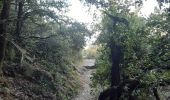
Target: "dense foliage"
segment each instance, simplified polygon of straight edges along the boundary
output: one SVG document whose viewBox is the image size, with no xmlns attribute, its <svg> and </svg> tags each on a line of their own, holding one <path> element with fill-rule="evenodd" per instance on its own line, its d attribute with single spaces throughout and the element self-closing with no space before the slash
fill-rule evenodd
<svg viewBox="0 0 170 100">
<path fill-rule="evenodd" d="M 123 3 L 119 2 L 115 2 L 112 6 L 107 8 L 103 10 L 103 14 L 102 21 L 100 25 L 101 32 L 97 42 L 99 44 L 103 46 L 98 50 L 99 56 L 97 59 L 97 65 L 96 63 L 97 68 L 96 73 L 93 74 L 91 87 L 93 87 L 92 93 L 99 95 L 100 94 L 99 100 L 103 100 L 102 97 L 106 98 L 110 96 L 111 99 L 114 94 L 114 98 L 125 100 L 125 99 L 146 100 L 151 100 L 155 98 L 158 100 L 165 98 L 165 95 L 161 94 L 161 88 L 169 85 L 169 80 L 170 74 L 169 68 L 170 58 L 170 47 L 169 24 L 169 16 L 166 12 L 160 13 L 156 15 L 152 15 L 147 19 L 140 17 L 135 13 L 131 13 L 126 10 L 129 7 L 124 6 L 122 7 Z M 113 79 L 114 77 L 112 76 L 115 71 L 111 71 L 116 67 L 114 60 L 113 61 L 114 55 L 118 57 L 114 59 L 120 59 L 119 67 L 120 71 L 116 74 L 118 78 L 120 74 L 120 82 L 116 85 L 111 85 L 117 81 Z M 120 45 L 121 51 L 119 58 L 114 52 L 118 53 L 115 47 Z M 109 45 L 115 45 L 114 50 L 112 50 L 112 46 Z M 117 97 L 115 97 L 116 92 L 118 92 Z M 116 86 L 117 88 L 113 87 Z"/>
<path fill-rule="evenodd" d="M 55 95 L 57 100 L 68 100 L 76 94 L 79 86 L 76 74 L 74 63 L 77 61 L 81 60 L 81 52 L 85 44 L 85 36 L 89 36 L 91 34 L 86 27 L 85 24 L 77 22 L 65 15 L 68 10 L 69 4 L 67 0 L 1 0 L 0 3 L 1 14 L 1 18 L 0 41 L 2 45 L 0 49 L 1 54 L 0 59 L 1 67 L 0 72 L 3 68 L 4 73 L 11 77 L 15 77 L 17 75 L 9 74 L 8 69 L 9 68 L 5 66 L 12 66 L 12 72 L 18 74 L 18 72 L 15 72 L 15 68 L 14 65 L 21 66 L 21 70 L 23 67 L 24 71 L 22 72 L 23 80 L 27 77 L 32 80 L 36 79 L 39 83 L 39 85 L 34 84 L 37 87 L 32 87 L 30 91 L 36 94 L 35 91 L 44 91 L 52 93 Z M 28 91 L 29 89 L 22 87 L 23 91 Z M 52 82 L 48 80 L 47 76 L 48 78 L 52 77 Z M 22 96 L 15 96 L 18 98 L 22 99 Z M 26 70 L 23 66 L 26 66 Z"/>
<path fill-rule="evenodd" d="M 0 18 L 0 99 L 11 100 L 15 99 L 28 100 L 71 100 L 73 96 L 75 96 L 80 85 L 78 81 L 78 77 L 76 71 L 75 62 L 81 60 L 83 48 L 85 45 L 85 37 L 86 37 L 92 34 L 87 28 L 85 24 L 76 21 L 66 16 L 66 13 L 69 9 L 69 0 L 0 0 L 0 9 L 1 13 Z M 84 50 L 84 55 L 88 58 L 96 58 L 96 71 L 91 78 L 92 82 L 91 86 L 93 89 L 91 93 L 96 96 L 99 100 L 152 100 L 154 99 L 159 100 L 170 98 L 170 92 L 163 89 L 170 86 L 170 13 L 170 8 L 165 8 L 162 6 L 170 1 L 166 0 L 157 0 L 159 5 L 158 11 L 147 18 L 138 16 L 138 13 L 143 5 L 144 0 L 79 0 L 88 5 L 94 5 L 101 10 L 101 20 L 95 29 L 100 34 L 96 42 L 97 46 Z M 134 11 L 131 11 L 130 7 L 135 7 Z M 96 47 L 98 50 L 96 53 Z"/>
</svg>

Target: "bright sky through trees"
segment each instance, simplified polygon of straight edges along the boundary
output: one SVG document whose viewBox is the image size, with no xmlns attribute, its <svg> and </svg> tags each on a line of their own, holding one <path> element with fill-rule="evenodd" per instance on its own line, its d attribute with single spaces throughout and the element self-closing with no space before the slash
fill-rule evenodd
<svg viewBox="0 0 170 100">
<path fill-rule="evenodd" d="M 158 7 L 158 2 L 157 4 L 156 0 L 146 0 L 143 5 L 143 8 L 141 10 L 141 14 L 139 14 L 145 16 L 143 17 L 148 17 L 150 14 L 154 12 L 155 7 Z"/>
<path fill-rule="evenodd" d="M 68 16 L 69 16 L 77 20 L 78 21 L 82 22 L 89 23 L 93 21 L 93 16 L 89 14 L 88 9 L 87 7 L 84 7 L 82 3 L 78 0 L 69 0 L 69 1 L 71 4 L 70 10 L 68 14 Z M 141 14 L 139 15 L 142 15 L 146 17 L 147 17 L 152 13 L 154 12 L 155 7 L 158 7 L 158 5 L 156 1 L 157 0 L 145 0 L 143 6 L 142 10 L 141 8 Z"/>
<path fill-rule="evenodd" d="M 88 8 L 85 8 L 82 3 L 78 0 L 69 0 L 70 4 L 71 2 L 70 12 L 69 10 L 68 16 L 69 16 L 78 21 L 86 23 L 89 23 L 93 21 L 93 16 L 91 15 L 87 12 L 88 10 Z"/>
<path fill-rule="evenodd" d="M 83 22 L 89 24 L 93 22 L 93 12 L 89 12 L 87 7 L 84 7 L 82 3 L 78 0 L 69 0 L 70 4 L 71 4 L 70 9 L 69 13 L 68 11 L 68 16 L 69 16 L 76 20 L 80 22 Z M 145 0 L 142 9 L 141 7 L 141 11 L 139 13 L 140 16 L 147 17 L 152 13 L 154 12 L 155 7 L 158 7 L 158 5 L 156 1 L 157 0 Z M 87 41 L 87 45 L 91 45 L 96 39 L 96 37 L 99 35 L 94 35 L 89 39 L 88 37 Z M 90 10 L 92 11 L 96 10 L 97 9 L 93 8 L 94 10 Z M 98 13 L 99 15 L 97 16 L 100 16 L 100 13 Z"/>
</svg>

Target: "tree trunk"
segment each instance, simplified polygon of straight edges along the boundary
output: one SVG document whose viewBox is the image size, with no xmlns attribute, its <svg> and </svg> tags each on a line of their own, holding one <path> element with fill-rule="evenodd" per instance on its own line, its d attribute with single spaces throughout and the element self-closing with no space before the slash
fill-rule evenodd
<svg viewBox="0 0 170 100">
<path fill-rule="evenodd" d="M 3 62 L 5 54 L 6 40 L 6 35 L 7 27 L 7 23 L 6 22 L 4 23 L 0 23 L 0 73 L 2 76 L 2 70 Z M 10 5 L 10 1 L 12 0 L 3 0 L 3 7 L 1 13 L 0 20 L 5 20 L 9 18 Z"/>
<path fill-rule="evenodd" d="M 119 86 L 120 82 L 120 67 L 119 66 L 121 58 L 122 53 L 121 50 L 121 46 L 117 45 L 112 43 L 110 46 L 111 52 L 111 60 L 112 64 L 111 75 L 111 87 L 115 87 L 114 86 L 116 87 Z M 114 93 L 111 93 L 110 100 L 118 100 L 118 94 L 119 96 L 118 90 L 116 91 L 111 91 Z"/>
<path fill-rule="evenodd" d="M 119 66 L 121 57 L 121 47 L 117 45 L 113 45 L 115 44 L 111 45 L 111 59 L 112 63 L 111 76 L 111 87 L 119 85 L 120 81 L 120 70 Z"/>
<path fill-rule="evenodd" d="M 16 43 L 20 45 L 22 44 L 22 41 L 20 37 L 21 36 L 21 32 L 23 23 L 23 14 L 24 0 L 19 0 L 21 1 L 17 1 L 17 20 L 15 32 L 14 36 L 15 40 Z M 22 57 L 21 53 L 19 53 L 21 52 L 17 53 L 16 58 L 17 56 L 17 60 L 18 59 L 16 63 L 21 63 Z"/>
<path fill-rule="evenodd" d="M 17 42 L 20 42 L 20 38 L 21 30 L 23 22 L 23 17 L 22 19 L 23 14 L 23 10 L 24 2 L 23 0 L 19 2 L 18 7 L 17 21 L 15 34 L 15 38 Z"/>
<path fill-rule="evenodd" d="M 154 88 L 153 89 L 153 93 L 156 99 L 156 100 L 160 100 L 160 98 L 156 87 Z"/>
</svg>

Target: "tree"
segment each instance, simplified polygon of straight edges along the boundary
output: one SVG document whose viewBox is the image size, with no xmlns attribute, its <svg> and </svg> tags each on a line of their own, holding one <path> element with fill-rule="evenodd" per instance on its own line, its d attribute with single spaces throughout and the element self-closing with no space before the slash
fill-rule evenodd
<svg viewBox="0 0 170 100">
<path fill-rule="evenodd" d="M 0 73 L 2 76 L 2 70 L 3 62 L 5 54 L 6 42 L 7 27 L 7 22 L 5 21 L 7 21 L 9 17 L 10 5 L 11 0 L 3 0 L 3 7 L 1 12 L 1 16 L 0 20 L 2 21 L 0 24 L 0 41 L 1 39 L 0 43 L 1 47 L 0 45 Z"/>
<path fill-rule="evenodd" d="M 24 2 L 24 0 L 17 2 L 19 0 L 16 0 L 16 3 L 18 7 L 15 7 L 19 9 L 15 9 L 18 11 L 17 16 L 17 21 L 15 33 L 15 38 L 19 44 L 20 41 L 21 43 L 20 38 L 21 30 L 23 23 L 23 9 L 25 0 Z"/>
<path fill-rule="evenodd" d="M 57 100 L 70 100 L 72 96 L 76 94 L 79 85 L 75 76 L 76 76 L 75 66 L 76 65 L 72 64 L 81 59 L 81 51 L 85 44 L 85 37 L 90 35 L 91 33 L 87 28 L 85 24 L 76 21 L 66 16 L 66 12 L 68 8 L 68 4 L 67 0 L 15 0 L 8 2 L 11 0 L 4 0 L 3 5 L 1 17 L 2 17 L 0 22 L 6 22 L 4 23 L 0 23 L 0 31 L 2 36 L 0 38 L 0 46 L 1 44 L 0 51 L 0 62 L 5 64 L 1 65 L 4 75 L 8 76 L 8 66 L 11 66 L 13 75 L 9 76 L 15 79 L 19 78 L 14 76 L 16 74 L 21 74 L 17 71 L 25 68 L 29 68 L 22 71 L 22 80 L 27 80 L 27 81 L 35 85 L 34 81 L 35 81 L 41 84 L 36 84 L 39 90 L 38 91 L 44 92 L 44 91 L 56 96 Z M 36 95 L 43 95 L 35 93 L 37 89 L 31 89 L 29 88 L 32 93 Z M 50 76 L 50 82 L 48 79 L 44 78 L 44 74 L 48 74 L 47 77 Z M 29 70 L 30 67 L 31 71 L 25 74 L 23 73 Z M 20 91 L 25 95 L 27 95 L 24 91 Z M 28 88 L 23 87 L 22 89 L 28 90 Z M 32 75 L 36 74 L 36 78 Z M 36 97 L 31 97 L 29 98 L 33 99 Z M 15 88 L 11 86 L 11 88 L 17 89 Z M 18 96 L 17 98 L 22 98 Z M 11 8 L 9 9 L 10 4 Z"/>
<path fill-rule="evenodd" d="M 168 84 L 167 81 L 169 74 L 169 70 L 162 67 L 169 66 L 169 61 L 166 57 L 169 55 L 168 46 L 169 43 L 165 37 L 169 38 L 168 32 L 169 28 L 168 30 L 169 25 L 167 20 L 169 19 L 164 16 L 164 22 L 160 16 L 159 19 L 150 20 L 145 20 L 135 15 L 125 11 L 126 7 L 124 8 L 118 6 L 122 3 L 115 3 L 115 6 L 113 5 L 105 10 L 104 10 L 104 15 L 101 27 L 102 27 L 101 33 L 98 39 L 99 43 L 103 45 L 105 49 L 101 52 L 106 52 L 106 50 L 110 50 L 109 54 L 104 56 L 108 56 L 111 58 L 115 58 L 110 60 L 110 63 L 112 63 L 112 66 L 109 65 L 108 60 L 99 58 L 103 63 L 98 62 L 97 66 L 97 71 L 94 75 L 92 79 L 94 83 L 93 86 L 97 86 L 98 84 L 103 85 L 102 87 L 109 88 L 104 91 L 100 93 L 99 100 L 105 100 L 106 98 L 110 98 L 110 100 L 126 99 L 133 100 L 145 98 L 149 98 L 150 92 L 154 94 L 150 99 L 156 98 L 157 100 L 161 99 L 158 92 L 158 88 L 162 85 Z M 102 80 L 99 79 L 109 74 L 110 81 L 105 84 L 99 84 L 104 81 L 108 81 L 108 79 Z M 108 84 L 113 84 L 113 82 L 117 86 L 112 85 L 111 87 L 108 87 Z M 118 20 L 116 26 L 114 24 L 116 17 Z M 165 36 L 159 35 L 155 35 L 164 32 Z M 117 69 L 113 69 L 116 61 Z M 152 27 L 147 25 L 154 25 L 156 26 Z M 98 69 L 104 70 L 100 72 Z M 105 12 L 109 12 L 109 14 L 105 13 Z M 157 51 L 157 53 L 153 52 Z M 155 42 L 157 45 L 156 47 Z M 116 48 L 119 47 L 120 49 Z M 158 48 L 161 47 L 162 49 Z M 158 71 L 161 70 L 161 72 Z M 162 73 L 167 73 L 165 74 Z"/>
</svg>

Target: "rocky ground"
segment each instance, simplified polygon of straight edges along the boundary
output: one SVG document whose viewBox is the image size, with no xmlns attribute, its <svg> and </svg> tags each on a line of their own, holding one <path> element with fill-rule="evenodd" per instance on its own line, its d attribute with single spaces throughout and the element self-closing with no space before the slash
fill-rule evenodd
<svg viewBox="0 0 170 100">
<path fill-rule="evenodd" d="M 78 95 L 73 99 L 71 100 L 93 100 L 93 96 L 90 94 L 91 89 L 89 85 L 91 81 L 90 80 L 91 75 L 95 70 L 95 60 L 93 59 L 84 59 L 83 62 L 80 67 L 78 67 L 79 76 L 81 81 L 82 89 L 80 90 Z"/>
<path fill-rule="evenodd" d="M 0 77 L 0 100 L 62 100 L 64 99 L 60 99 L 60 94 L 59 96 L 57 91 L 57 94 L 55 89 L 57 88 L 58 89 L 54 83 L 54 76 L 50 73 L 44 70 L 34 66 L 35 67 L 29 66 L 23 66 L 17 65 L 13 64 L 15 65 L 11 65 L 3 67 L 3 71 L 4 75 L 3 77 Z M 73 99 L 71 100 L 92 100 L 93 96 L 91 95 L 90 94 L 91 89 L 89 85 L 90 84 L 90 80 L 91 74 L 92 73 L 95 71 L 95 60 L 93 59 L 84 59 L 82 63 L 81 63 L 79 67 L 75 67 L 77 70 L 79 76 L 76 78 L 79 78 L 81 82 L 81 87 L 83 87 L 79 90 L 79 94 Z M 69 84 L 73 84 L 67 89 L 73 89 L 69 91 L 75 91 L 73 90 L 78 84 L 78 80 L 74 82 L 73 82 L 68 79 L 64 81 L 67 81 L 71 83 L 66 83 Z M 62 89 L 62 87 L 60 87 L 63 91 L 67 91 L 66 88 Z M 68 96 L 69 94 L 65 95 L 63 96 Z M 62 93 L 64 94 L 66 92 Z M 45 80 L 47 81 L 42 81 Z"/>
</svg>

